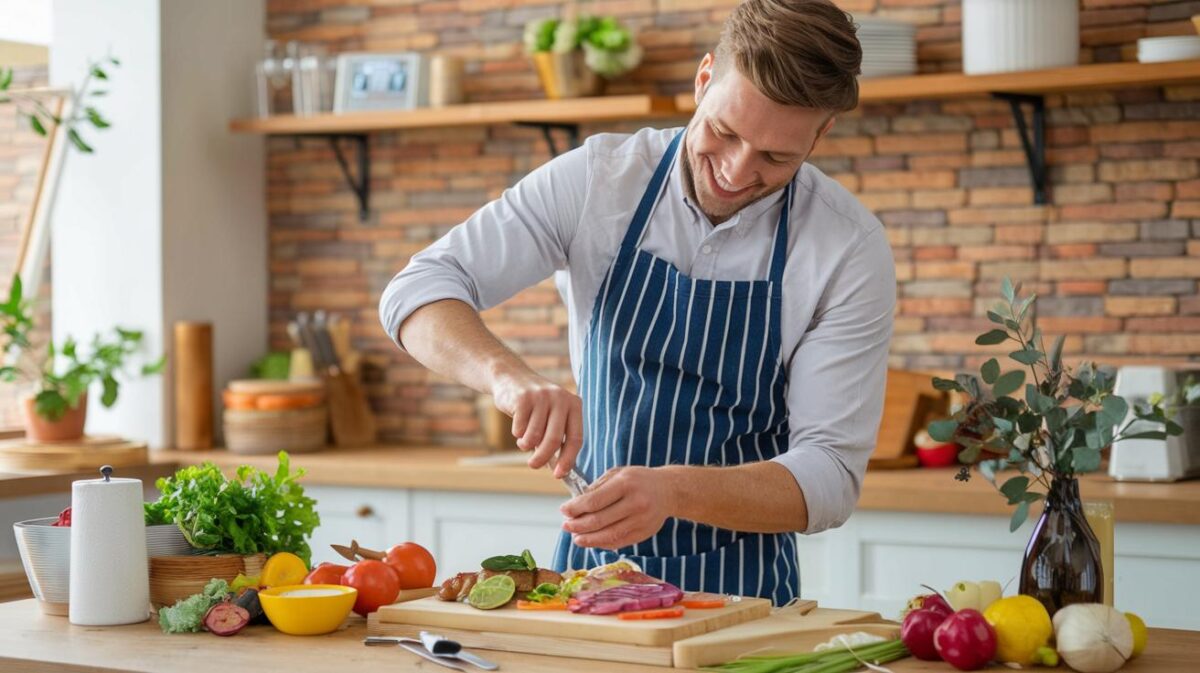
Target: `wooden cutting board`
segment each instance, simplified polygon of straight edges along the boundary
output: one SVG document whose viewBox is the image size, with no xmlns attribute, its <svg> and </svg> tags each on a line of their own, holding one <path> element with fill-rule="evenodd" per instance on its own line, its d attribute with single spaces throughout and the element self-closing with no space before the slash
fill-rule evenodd
<svg viewBox="0 0 1200 673">
<path fill-rule="evenodd" d="M 140 442 L 134 442 L 111 436 L 89 436 L 72 442 L 30 443 L 23 439 L 0 442 L 0 469 L 14 471 L 83 471 L 96 470 L 106 464 L 117 468 L 148 464 L 147 444 Z"/>
<path fill-rule="evenodd" d="M 424 629 L 461 641 L 465 647 L 661 665 L 670 666 L 672 662 L 672 645 L 677 641 L 765 617 L 771 613 L 770 601 L 759 598 L 744 598 L 724 608 L 703 610 L 687 610 L 682 618 L 640 621 L 625 621 L 613 616 L 582 615 L 563 611 L 521 611 L 512 606 L 486 611 L 476 609 L 464 603 L 442 601 L 434 597 L 380 608 L 368 621 L 368 634 L 373 635 L 414 636 Z"/>
<path fill-rule="evenodd" d="M 768 617 L 679 641 L 674 644 L 672 661 L 676 668 L 696 668 L 726 663 L 746 654 L 790 654 L 811 652 L 817 644 L 828 641 L 836 635 L 861 631 L 889 638 L 898 638 L 901 624 L 883 619 L 877 612 L 816 608 L 814 601 L 777 610 Z"/>
</svg>

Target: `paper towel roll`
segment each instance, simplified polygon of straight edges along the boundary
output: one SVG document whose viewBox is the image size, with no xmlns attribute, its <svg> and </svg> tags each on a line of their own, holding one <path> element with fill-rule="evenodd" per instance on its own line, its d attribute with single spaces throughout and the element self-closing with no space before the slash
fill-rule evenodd
<svg viewBox="0 0 1200 673">
<path fill-rule="evenodd" d="M 117 625 L 143 622 L 149 618 L 149 586 L 142 483 L 139 479 L 115 478 L 74 481 L 72 488 L 72 512 L 69 596 L 69 622 L 80 625 Z"/>
</svg>

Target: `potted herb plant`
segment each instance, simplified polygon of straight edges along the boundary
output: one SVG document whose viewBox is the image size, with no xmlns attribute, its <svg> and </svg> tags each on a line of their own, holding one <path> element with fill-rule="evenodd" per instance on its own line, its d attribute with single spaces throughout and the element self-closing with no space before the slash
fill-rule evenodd
<svg viewBox="0 0 1200 673">
<path fill-rule="evenodd" d="M 143 338 L 142 332 L 116 327 L 110 334 L 95 334 L 88 346 L 82 346 L 69 336 L 58 346 L 52 340 L 47 342 L 44 358 L 36 356 L 29 336 L 33 326 L 30 300 L 24 297 L 20 274 L 14 274 L 7 301 L 0 305 L 0 329 L 3 333 L 4 362 L 0 369 L 0 379 L 10 382 L 22 381 L 32 385 L 31 393 L 22 400 L 27 439 L 34 442 L 67 441 L 81 439 L 86 421 L 87 393 L 92 383 L 101 383 L 100 401 L 106 408 L 114 405 L 118 398 L 120 385 L 119 379 L 127 362 L 139 351 Z M 143 365 L 140 370 L 142 376 L 159 374 L 164 366 L 165 357 Z"/>
<path fill-rule="evenodd" d="M 568 11 L 568 18 L 534 20 L 526 25 L 524 36 L 525 48 L 532 58 L 541 83 L 548 97 L 552 99 L 597 95 L 602 92 L 606 78 L 616 78 L 640 64 L 642 51 L 631 32 L 611 16 L 602 17 L 586 16 L 575 20 L 572 11 Z"/>
<path fill-rule="evenodd" d="M 1159 397 L 1133 405 L 1113 392 L 1116 379 L 1114 371 L 1087 361 L 1072 369 L 1062 364 L 1063 336 L 1058 336 L 1047 350 L 1035 314 L 1036 294 L 1021 298 L 1021 288 L 1005 278 L 1001 287 L 1003 298 L 986 316 L 997 326 L 975 339 L 978 345 L 994 346 L 1012 342 L 1009 358 L 1022 366 L 1005 372 L 996 357 L 983 362 L 979 376 L 961 373 L 951 380 L 934 377 L 936 388 L 964 394 L 967 402 L 949 419 L 932 423 L 928 431 L 935 440 L 959 443 L 959 461 L 964 464 L 955 479 L 969 480 L 971 464 L 994 486 L 1001 469 L 1015 468 L 1020 472 L 996 486 L 1015 508 L 1009 529 L 1016 531 L 1028 517 L 1031 504 L 1046 501 L 1026 549 L 1020 576 L 1020 593 L 1039 599 L 1051 614 L 1070 603 L 1101 602 L 1104 583 L 1098 543 L 1082 512 L 1077 475 L 1099 469 L 1103 451 L 1117 439 L 1161 438 L 1182 433 L 1182 429 L 1172 418 L 1180 405 L 1200 398 L 1200 386 L 1189 384 L 1170 400 Z"/>
</svg>

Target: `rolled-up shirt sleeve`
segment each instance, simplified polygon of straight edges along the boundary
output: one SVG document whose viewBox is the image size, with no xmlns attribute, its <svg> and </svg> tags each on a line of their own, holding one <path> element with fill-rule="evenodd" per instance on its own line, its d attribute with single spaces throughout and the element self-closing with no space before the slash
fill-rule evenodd
<svg viewBox="0 0 1200 673">
<path fill-rule="evenodd" d="M 877 228 L 863 236 L 830 281 L 818 311 L 787 367 L 789 380 L 787 401 L 790 433 L 788 451 L 772 459 L 790 470 L 804 494 L 808 515 L 808 526 L 804 533 L 812 534 L 844 524 L 857 504 L 866 467 L 876 441 L 885 392 L 888 350 L 892 331 L 896 288 L 894 259 L 882 228 Z"/>
<path fill-rule="evenodd" d="M 458 299 L 481 311 L 501 303 L 518 292 L 547 278 L 566 265 L 569 246 L 585 206 L 590 167 L 587 145 L 561 155 L 536 169 L 426 249 L 414 256 L 406 267 L 392 279 L 382 293 L 379 308 L 382 326 L 400 347 L 399 328 L 412 313 L 422 306 L 444 299 Z"/>
</svg>

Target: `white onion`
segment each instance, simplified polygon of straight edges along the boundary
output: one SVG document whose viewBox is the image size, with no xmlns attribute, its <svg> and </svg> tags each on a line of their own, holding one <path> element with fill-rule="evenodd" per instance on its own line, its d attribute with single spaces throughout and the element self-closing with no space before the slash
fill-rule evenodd
<svg viewBox="0 0 1200 673">
<path fill-rule="evenodd" d="M 1100 604 L 1074 604 L 1061 609 L 1053 616 L 1053 622 L 1058 653 L 1069 667 L 1081 673 L 1111 673 L 1119 669 L 1131 657 L 1133 646 L 1133 636 L 1131 628 L 1124 615 L 1111 607 Z"/>
</svg>

